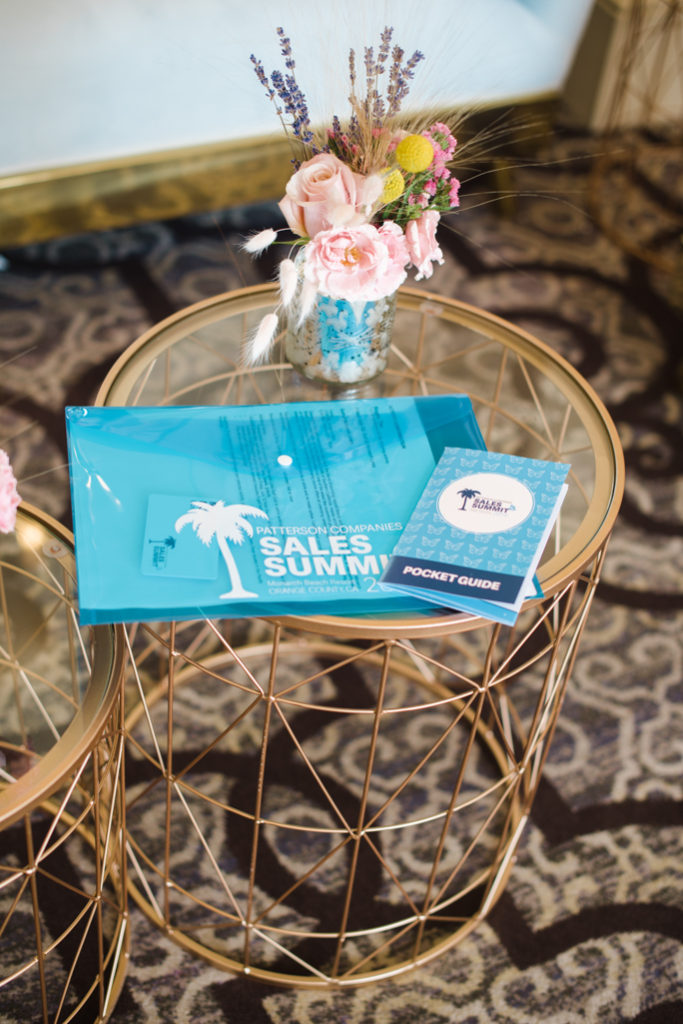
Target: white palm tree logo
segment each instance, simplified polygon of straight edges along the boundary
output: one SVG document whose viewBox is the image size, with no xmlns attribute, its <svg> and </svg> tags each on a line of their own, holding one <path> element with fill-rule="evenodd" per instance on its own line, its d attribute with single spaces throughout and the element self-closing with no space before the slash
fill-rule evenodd
<svg viewBox="0 0 683 1024">
<path fill-rule="evenodd" d="M 175 524 L 175 529 L 178 534 L 186 524 L 191 524 L 197 536 L 207 547 L 215 537 L 229 574 L 231 586 L 231 590 L 220 595 L 220 599 L 235 599 L 259 596 L 256 593 L 246 590 L 242 583 L 235 560 L 227 542 L 242 545 L 245 535 L 253 536 L 253 527 L 244 516 L 255 516 L 267 519 L 267 514 L 260 509 L 250 505 L 238 504 L 226 505 L 220 500 L 214 503 L 202 501 L 193 501 L 191 510 L 179 517 Z"/>
</svg>

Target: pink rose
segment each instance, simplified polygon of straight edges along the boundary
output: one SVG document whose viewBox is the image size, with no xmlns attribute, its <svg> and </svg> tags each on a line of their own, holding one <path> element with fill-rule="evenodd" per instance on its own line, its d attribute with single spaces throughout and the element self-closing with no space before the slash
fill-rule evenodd
<svg viewBox="0 0 683 1024">
<path fill-rule="evenodd" d="M 287 184 L 285 197 L 278 204 L 291 230 L 298 235 L 312 238 L 319 232 L 344 224 L 360 224 L 368 221 L 373 205 L 381 194 L 383 183 L 379 175 L 365 176 L 355 173 L 332 153 L 320 153 L 303 163 Z"/>
<path fill-rule="evenodd" d="M 336 229 L 320 232 L 306 247 L 305 278 L 321 292 L 331 297 L 351 301 L 371 301 L 392 294 L 406 278 L 406 262 L 410 259 L 405 244 L 386 223 L 379 231 L 374 225 L 365 224 L 357 227 Z"/>
<path fill-rule="evenodd" d="M 418 218 L 410 221 L 406 227 L 405 235 L 411 262 L 417 270 L 416 280 L 430 277 L 433 271 L 432 262 L 444 263 L 443 254 L 436 241 L 436 230 L 440 217 L 439 212 L 431 210 L 424 213 Z"/>
<path fill-rule="evenodd" d="M 11 467 L 9 458 L 5 451 L 0 448 L 0 532 L 8 534 L 14 529 L 16 518 L 16 510 L 21 500 L 16 489 L 16 481 Z"/>
</svg>

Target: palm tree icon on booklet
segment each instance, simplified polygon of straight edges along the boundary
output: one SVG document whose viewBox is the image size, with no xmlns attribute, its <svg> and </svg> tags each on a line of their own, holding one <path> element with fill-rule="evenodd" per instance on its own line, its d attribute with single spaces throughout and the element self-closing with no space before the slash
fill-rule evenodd
<svg viewBox="0 0 683 1024">
<path fill-rule="evenodd" d="M 236 563 L 228 542 L 239 545 L 243 543 L 246 535 L 252 537 L 254 532 L 253 527 L 245 516 L 252 516 L 267 519 L 267 514 L 259 508 L 244 504 L 235 504 L 227 505 L 220 499 L 218 502 L 193 501 L 191 509 L 176 520 L 175 529 L 178 534 L 188 523 L 192 526 L 196 535 L 204 545 L 209 546 L 215 537 L 229 575 L 231 590 L 220 595 L 221 599 L 240 599 L 259 596 L 254 592 L 248 591 L 242 583 Z"/>
<path fill-rule="evenodd" d="M 464 488 L 457 491 L 457 494 L 462 497 L 463 500 L 459 510 L 466 510 L 467 502 L 480 494 L 480 491 L 472 488 Z"/>
</svg>

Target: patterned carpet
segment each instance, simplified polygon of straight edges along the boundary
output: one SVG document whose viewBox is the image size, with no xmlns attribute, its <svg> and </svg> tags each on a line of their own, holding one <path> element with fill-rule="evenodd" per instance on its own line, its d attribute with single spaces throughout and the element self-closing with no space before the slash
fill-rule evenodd
<svg viewBox="0 0 683 1024">
<path fill-rule="evenodd" d="M 111 1019 L 116 1024 L 160 1024 L 201 1020 L 206 1024 L 513 1024 L 672 1024 L 683 1021 L 683 457 L 680 235 L 683 215 L 683 156 L 663 139 L 642 137 L 633 164 L 612 160 L 597 180 L 590 177 L 596 142 L 564 132 L 530 164 L 514 168 L 514 208 L 503 211 L 475 181 L 467 186 L 462 210 L 441 237 L 447 258 L 428 286 L 501 315 L 547 341 L 573 363 L 605 401 L 622 437 L 627 463 L 626 493 L 542 783 L 507 889 L 483 925 L 436 961 L 395 981 L 332 993 L 276 989 L 214 970 L 169 942 L 132 906 L 132 958 L 125 988 Z M 0 276 L 0 443 L 10 451 L 24 498 L 69 524 L 63 406 L 91 402 L 108 367 L 119 353 L 156 320 L 190 303 L 272 274 L 268 259 L 255 264 L 237 251 L 243 231 L 271 222 L 272 209 L 250 208 L 4 251 Z M 0 990 L 0 1023 L 26 1020 L 9 990 Z M 657 252 L 659 266 L 652 265 L 614 242 L 616 223 L 631 247 Z M 599 204 L 599 224 L 589 211 L 587 187 Z"/>
</svg>

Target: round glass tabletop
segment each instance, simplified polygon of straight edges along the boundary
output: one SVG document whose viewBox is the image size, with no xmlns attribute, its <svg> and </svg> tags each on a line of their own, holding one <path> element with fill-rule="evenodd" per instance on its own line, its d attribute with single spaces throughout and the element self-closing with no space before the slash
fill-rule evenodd
<svg viewBox="0 0 683 1024">
<path fill-rule="evenodd" d="M 488 448 L 516 455 L 571 463 L 568 493 L 539 567 L 538 576 L 546 597 L 554 593 L 588 566 L 609 537 L 622 498 L 624 476 L 623 457 L 616 429 L 599 398 L 576 370 L 545 344 L 499 317 L 451 299 L 408 287 L 400 290 L 389 364 L 380 378 L 354 391 L 327 388 L 303 378 L 281 357 L 281 340 L 275 345 L 272 362 L 251 368 L 241 365 L 242 348 L 264 314 L 277 305 L 277 286 L 264 285 L 226 293 L 188 307 L 153 327 L 125 351 L 107 376 L 97 397 L 97 404 L 138 406 L 272 403 L 358 397 L 468 393 Z M 475 616 L 436 612 L 411 620 L 382 620 L 381 632 L 391 628 L 409 633 L 469 628 Z M 341 625 L 344 635 L 374 635 L 367 620 L 355 619 Z M 339 631 L 341 619 L 323 616 L 305 619 L 310 628 L 323 630 L 334 623 Z"/>
</svg>

